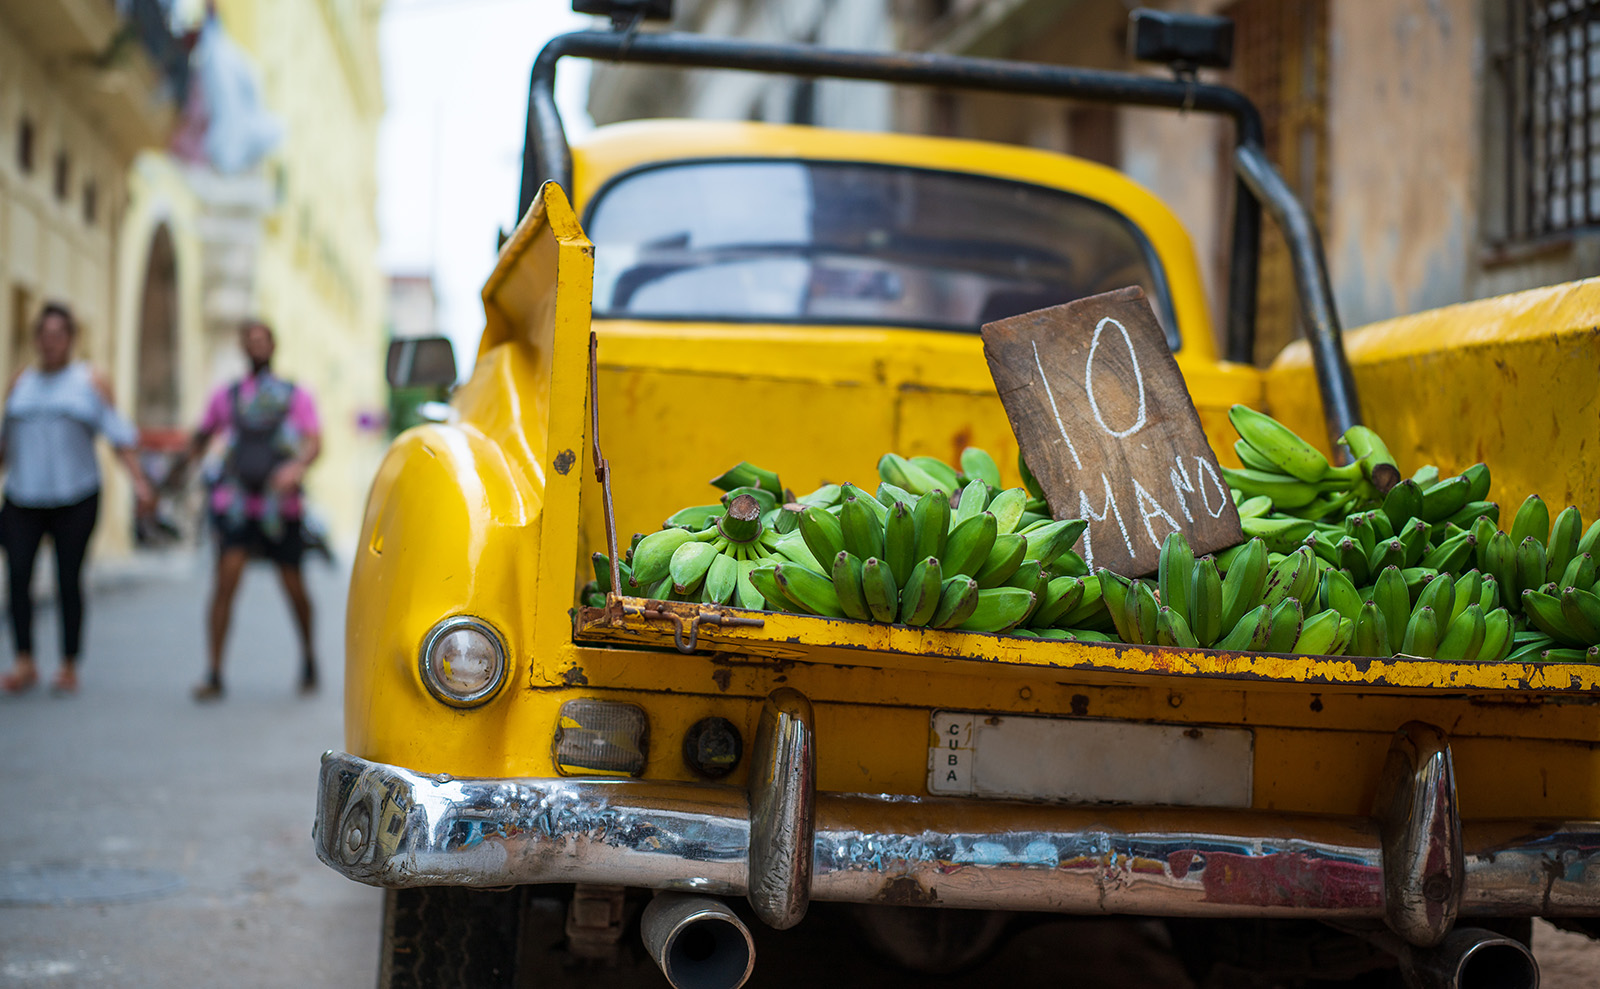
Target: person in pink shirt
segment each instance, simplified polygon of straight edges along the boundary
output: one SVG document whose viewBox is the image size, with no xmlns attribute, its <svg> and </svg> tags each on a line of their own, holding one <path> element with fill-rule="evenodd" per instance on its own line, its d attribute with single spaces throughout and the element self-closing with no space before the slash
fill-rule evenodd
<svg viewBox="0 0 1600 989">
<path fill-rule="evenodd" d="M 206 472 L 210 488 L 208 504 L 218 549 L 214 585 L 208 616 L 208 666 L 205 679 L 193 690 L 197 701 L 214 701 L 223 697 L 223 655 L 235 593 L 246 564 L 253 556 L 273 561 L 293 610 L 302 649 L 300 692 L 308 695 L 317 689 L 317 669 L 312 638 L 312 609 L 301 572 L 304 474 L 321 451 L 320 426 L 313 399 L 305 389 L 272 373 L 271 366 L 276 341 L 269 325 L 254 319 L 241 326 L 241 346 L 250 364 L 250 374 L 215 390 L 193 437 L 185 462 L 203 454 L 219 440 L 223 451 Z"/>
</svg>

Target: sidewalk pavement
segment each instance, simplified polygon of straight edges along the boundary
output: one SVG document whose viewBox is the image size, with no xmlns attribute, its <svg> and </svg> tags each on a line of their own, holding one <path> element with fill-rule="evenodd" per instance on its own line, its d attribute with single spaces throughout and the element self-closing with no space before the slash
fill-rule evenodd
<svg viewBox="0 0 1600 989">
<path fill-rule="evenodd" d="M 337 876 L 315 859 L 310 839 L 319 755 L 341 744 L 342 633 L 346 571 L 308 560 L 307 579 L 316 604 L 316 637 L 323 673 L 323 693 L 307 700 L 294 693 L 300 660 L 286 603 L 271 567 L 252 565 L 240 590 L 228 655 L 226 699 L 218 705 L 198 706 L 188 695 L 204 669 L 202 613 L 209 591 L 209 555 L 184 551 L 92 569 L 80 695 L 57 699 L 39 689 L 21 697 L 0 697 L 0 986 L 246 987 L 371 985 L 375 979 L 380 893 Z M 57 615 L 49 604 L 38 615 L 42 676 L 52 676 L 56 665 Z M 19 904 L 19 900 L 82 897 L 78 905 Z M 0 661 L 10 663 L 8 635 Z"/>
</svg>

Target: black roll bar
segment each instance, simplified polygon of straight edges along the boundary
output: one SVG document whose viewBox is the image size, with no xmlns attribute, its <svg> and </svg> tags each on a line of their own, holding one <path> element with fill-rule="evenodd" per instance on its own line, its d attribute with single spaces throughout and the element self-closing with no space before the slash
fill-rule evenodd
<svg viewBox="0 0 1600 989">
<path fill-rule="evenodd" d="M 1225 116 L 1234 121 L 1236 177 L 1225 348 L 1227 360 L 1248 363 L 1253 359 L 1261 206 L 1265 202 L 1281 227 L 1292 256 L 1330 433 L 1335 438 L 1361 418 L 1327 277 L 1320 239 L 1301 206 L 1262 153 L 1263 129 L 1259 111 L 1245 95 L 1229 87 L 1185 79 L 936 53 L 854 51 L 805 45 L 712 38 L 677 32 L 580 31 L 554 37 L 537 56 L 531 74 L 518 217 L 526 212 L 543 181 L 552 180 L 571 189 L 572 157 L 553 91 L 557 61 L 564 57 L 869 81 L 1074 99 L 1089 102 L 1155 107 Z"/>
<path fill-rule="evenodd" d="M 1288 242 L 1301 310 L 1302 324 L 1310 345 L 1327 427 L 1337 453 L 1337 439 L 1351 426 L 1362 421 L 1352 374 L 1342 343 L 1342 332 L 1333 300 L 1321 238 L 1312 216 L 1290 189 L 1258 145 L 1239 145 L 1235 151 L 1235 168 L 1240 179 L 1267 208 Z"/>
</svg>

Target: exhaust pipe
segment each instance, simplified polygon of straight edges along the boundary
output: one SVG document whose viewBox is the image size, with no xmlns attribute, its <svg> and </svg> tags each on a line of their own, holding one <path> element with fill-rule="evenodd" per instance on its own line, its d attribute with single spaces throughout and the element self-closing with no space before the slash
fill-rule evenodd
<svg viewBox="0 0 1600 989">
<path fill-rule="evenodd" d="M 1424 949 L 1408 947 L 1400 955 L 1402 970 L 1407 986 L 1413 989 L 1538 989 L 1540 980 L 1537 962 L 1528 947 L 1515 939 L 1482 928 L 1459 928 L 1452 930 L 1436 947 Z"/>
<path fill-rule="evenodd" d="M 740 989 L 753 972 L 755 949 L 750 931 L 726 904 L 712 897 L 669 892 L 657 893 L 641 916 L 641 934 L 647 950 L 674 989 Z"/>
</svg>

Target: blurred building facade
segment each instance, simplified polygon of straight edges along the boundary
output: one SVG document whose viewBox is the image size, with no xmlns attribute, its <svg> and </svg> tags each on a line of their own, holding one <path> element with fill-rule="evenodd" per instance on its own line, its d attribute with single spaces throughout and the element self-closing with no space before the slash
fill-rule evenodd
<svg viewBox="0 0 1600 989">
<path fill-rule="evenodd" d="M 0 0 L 0 287 L 4 308 L 0 312 L 0 374 L 6 380 L 35 357 L 30 330 L 41 306 L 50 300 L 70 304 L 81 325 L 78 352 L 122 382 L 137 359 L 126 338 L 124 300 L 120 285 L 124 225 L 130 212 L 130 164 L 143 151 L 165 145 L 186 83 L 187 57 L 156 0 Z M 96 531 L 103 548 L 125 551 L 129 544 L 130 496 L 122 474 L 108 469 L 103 525 Z M 130 417 L 135 403 L 125 383 L 116 397 Z"/>
<path fill-rule="evenodd" d="M 391 338 L 413 338 L 434 335 L 440 332 L 438 320 L 438 298 L 435 280 L 430 273 L 389 273 L 387 280 L 389 330 Z"/>
<path fill-rule="evenodd" d="M 1348 327 L 1421 309 L 1600 273 L 1600 29 L 1581 5 L 1558 0 L 1150 0 L 1144 6 L 1229 16 L 1236 21 L 1233 69 L 1204 75 L 1242 88 L 1264 111 L 1269 153 L 1319 219 L 1342 320 Z M 1166 199 L 1189 229 L 1205 272 L 1219 328 L 1231 213 L 1230 125 L 1203 116 L 971 93 L 904 89 L 887 94 L 880 86 L 597 65 L 589 105 L 597 123 L 646 115 L 716 116 L 941 134 L 1024 144 L 1072 153 L 1116 166 Z M 820 42 L 848 47 L 946 52 L 1157 73 L 1166 69 L 1132 64 L 1125 51 L 1129 3 L 1118 0 L 703 0 L 679 4 L 675 26 L 708 34 Z M 1292 285 L 1281 240 L 1267 219 L 1258 314 L 1257 360 L 1268 360 L 1296 332 Z"/>
<path fill-rule="evenodd" d="M 253 131 L 236 119 L 220 121 L 258 144 L 262 153 L 231 152 L 211 139 L 223 107 L 208 104 L 199 47 L 195 74 L 201 105 L 191 101 L 170 149 L 141 153 L 127 178 L 129 205 L 119 232 L 125 247 L 118 274 L 123 339 L 139 359 L 119 368 L 119 387 L 133 394 L 137 421 L 150 448 L 172 447 L 195 425 L 212 390 L 246 368 L 238 346 L 238 326 L 247 317 L 261 317 L 277 331 L 276 372 L 307 387 L 316 398 L 323 425 L 323 453 L 307 479 L 311 505 L 339 544 L 353 541 L 384 438 L 385 285 L 378 261 L 376 209 L 376 131 L 384 109 L 376 39 L 381 0 L 217 0 L 215 21 L 232 52 L 247 66 L 261 113 Z M 236 98 L 229 113 L 241 114 Z"/>
</svg>

